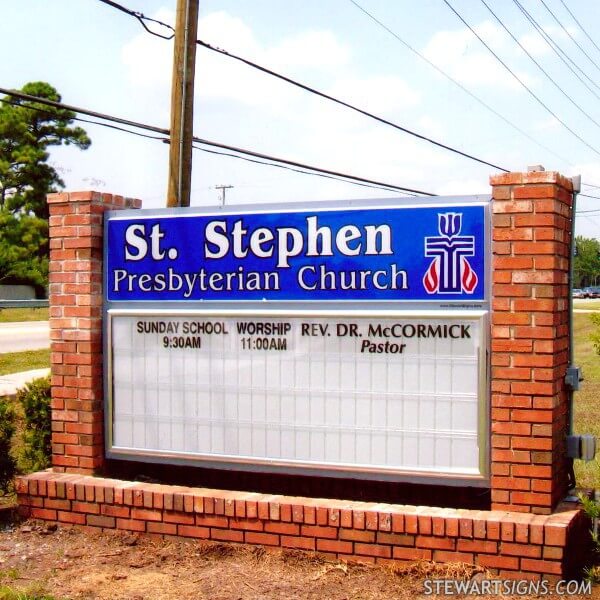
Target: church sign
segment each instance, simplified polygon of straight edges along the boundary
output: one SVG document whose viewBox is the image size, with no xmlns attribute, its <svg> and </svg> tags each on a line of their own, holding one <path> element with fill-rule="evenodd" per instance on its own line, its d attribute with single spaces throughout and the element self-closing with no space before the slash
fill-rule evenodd
<svg viewBox="0 0 600 600">
<path fill-rule="evenodd" d="M 107 213 L 105 243 L 105 320 L 108 457 L 222 467 L 404 480 L 421 478 L 484 484 L 488 476 L 487 373 L 489 258 L 489 198 L 438 199 L 417 205 L 401 200 L 227 208 L 219 210 L 198 209 L 121 211 Z"/>
</svg>

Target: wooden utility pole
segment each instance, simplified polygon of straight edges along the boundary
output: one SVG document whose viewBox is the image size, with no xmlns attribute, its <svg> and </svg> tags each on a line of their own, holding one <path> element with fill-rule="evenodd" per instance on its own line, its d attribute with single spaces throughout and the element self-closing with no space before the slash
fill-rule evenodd
<svg viewBox="0 0 600 600">
<path fill-rule="evenodd" d="M 235 186 L 231 185 L 217 185 L 216 184 L 215 189 L 221 190 L 221 206 L 225 206 L 225 194 L 227 189 L 231 189 Z"/>
<path fill-rule="evenodd" d="M 190 206 L 190 198 L 192 163 L 193 111 L 196 44 L 199 0 L 178 0 L 174 44 L 174 57 L 172 82 L 169 175 L 167 207 Z"/>
</svg>

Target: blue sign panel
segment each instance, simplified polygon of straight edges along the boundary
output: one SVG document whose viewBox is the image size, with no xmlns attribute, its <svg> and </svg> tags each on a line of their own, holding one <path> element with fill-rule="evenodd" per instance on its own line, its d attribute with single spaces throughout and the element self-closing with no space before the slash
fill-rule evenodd
<svg viewBox="0 0 600 600">
<path fill-rule="evenodd" d="M 285 300 L 320 301 L 480 301 L 485 299 L 486 280 L 485 267 L 485 205 L 468 204 L 460 206 L 388 207 L 326 210 L 321 208 L 289 212 L 261 212 L 209 214 L 138 211 L 133 216 L 109 218 L 106 225 L 106 300 L 111 301 Z"/>
</svg>

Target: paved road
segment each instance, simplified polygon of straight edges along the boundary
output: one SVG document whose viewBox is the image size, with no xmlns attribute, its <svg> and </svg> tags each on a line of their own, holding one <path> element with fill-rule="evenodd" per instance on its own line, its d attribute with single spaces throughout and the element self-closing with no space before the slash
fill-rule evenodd
<svg viewBox="0 0 600 600">
<path fill-rule="evenodd" d="M 32 350 L 45 348 L 49 347 L 49 325 L 47 321 L 33 321 L 31 322 L 7 323 L 0 323 L 0 353 L 18 352 L 26 350 Z"/>
</svg>

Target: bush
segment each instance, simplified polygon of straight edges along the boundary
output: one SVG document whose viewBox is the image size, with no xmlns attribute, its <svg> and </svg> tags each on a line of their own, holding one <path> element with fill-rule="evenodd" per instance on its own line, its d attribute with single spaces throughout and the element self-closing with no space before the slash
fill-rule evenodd
<svg viewBox="0 0 600 600">
<path fill-rule="evenodd" d="M 17 392 L 17 400 L 22 406 L 24 417 L 23 448 L 20 455 L 20 461 L 23 468 L 27 471 L 37 471 L 47 468 L 51 461 L 51 403 L 50 378 L 46 377 L 33 380 Z"/>
<path fill-rule="evenodd" d="M 15 414 L 11 406 L 4 400 L 0 398 L 0 493 L 4 494 L 9 492 L 12 484 L 16 469 L 16 462 L 10 451 L 12 438 L 15 431 Z"/>
</svg>

